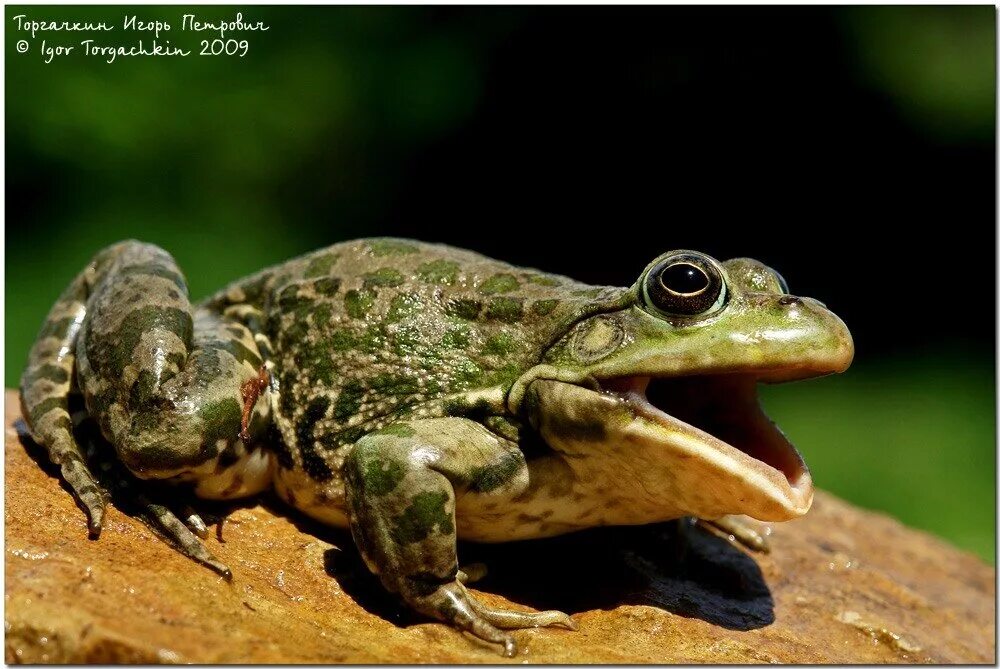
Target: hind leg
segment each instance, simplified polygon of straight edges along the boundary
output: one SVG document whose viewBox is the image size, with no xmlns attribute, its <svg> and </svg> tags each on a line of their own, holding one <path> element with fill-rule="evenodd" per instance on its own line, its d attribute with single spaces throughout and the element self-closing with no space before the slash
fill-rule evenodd
<svg viewBox="0 0 1000 669">
<path fill-rule="evenodd" d="M 72 369 L 71 351 L 75 353 L 76 383 L 85 398 L 87 409 L 117 453 L 118 458 L 137 478 L 195 482 L 198 492 L 221 498 L 259 491 L 268 473 L 265 466 L 254 469 L 260 480 L 232 479 L 232 486 L 219 486 L 219 471 L 247 457 L 267 423 L 267 402 L 256 403 L 244 439 L 240 437 L 244 414 L 244 385 L 256 378 L 262 363 L 251 334 L 244 326 L 206 309 L 192 310 L 183 276 L 171 257 L 159 247 L 135 242 L 124 242 L 103 250 L 73 283 L 73 323 L 56 339 L 46 333 L 57 328 L 46 326 L 35 347 L 21 388 L 33 436 L 54 455 L 74 441 L 68 422 L 61 421 L 70 385 L 56 386 L 41 373 L 60 362 Z M 195 537 L 175 516 L 150 503 L 146 508 L 158 525 L 186 555 L 211 565 L 194 545 Z M 87 488 L 71 484 L 82 500 Z M 82 458 L 78 466 L 89 476 Z"/>
<path fill-rule="evenodd" d="M 51 309 L 30 351 L 28 363 L 20 381 L 22 414 L 33 440 L 45 448 L 50 460 L 60 467 L 62 478 L 69 486 L 88 517 L 88 526 L 91 536 L 97 537 L 101 532 L 106 503 L 104 495 L 88 466 L 79 445 L 74 436 L 68 401 L 75 385 L 75 344 L 85 316 L 89 282 L 96 270 L 93 262 L 65 289 Z"/>
</svg>

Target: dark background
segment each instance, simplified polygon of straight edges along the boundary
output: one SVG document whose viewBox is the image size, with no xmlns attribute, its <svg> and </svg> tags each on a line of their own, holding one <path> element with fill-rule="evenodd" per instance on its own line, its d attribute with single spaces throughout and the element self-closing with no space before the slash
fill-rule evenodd
<svg viewBox="0 0 1000 669">
<path fill-rule="evenodd" d="M 446 242 L 593 283 L 628 285 L 654 256 L 670 248 L 693 247 L 720 258 L 754 256 L 781 271 L 795 293 L 822 299 L 848 323 L 856 339 L 857 363 L 845 376 L 772 389 L 764 396 L 771 414 L 799 444 L 820 486 L 942 534 L 993 561 L 995 537 L 995 16 L 993 7 L 736 8 L 732 7 L 242 8 L 245 18 L 267 21 L 269 32 L 234 35 L 251 43 L 248 57 L 121 58 L 112 64 L 78 54 L 45 65 L 37 51 L 41 42 L 74 44 L 89 35 L 106 44 L 129 44 L 144 36 L 124 33 L 31 36 L 17 32 L 11 17 L 121 21 L 125 14 L 168 21 L 176 28 L 160 38 L 197 52 L 200 37 L 179 31 L 181 14 L 193 12 L 208 20 L 234 16 L 237 8 L 7 8 L 7 197 L 6 384 L 15 386 L 32 339 L 58 293 L 100 247 L 131 236 L 163 245 L 181 262 L 196 299 L 242 275 L 325 244 L 366 235 L 396 235 Z M 30 53 L 16 54 L 14 42 L 27 37 Z"/>
</svg>

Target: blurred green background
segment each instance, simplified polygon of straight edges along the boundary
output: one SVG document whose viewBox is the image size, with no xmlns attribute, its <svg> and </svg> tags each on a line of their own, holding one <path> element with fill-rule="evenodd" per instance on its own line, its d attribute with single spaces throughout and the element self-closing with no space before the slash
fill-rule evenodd
<svg viewBox="0 0 1000 669">
<path fill-rule="evenodd" d="M 365 235 L 400 235 L 447 242 L 596 283 L 630 283 L 649 259 L 667 248 L 696 247 L 718 257 L 754 256 L 781 270 L 795 292 L 823 299 L 850 325 L 857 343 L 857 362 L 846 375 L 765 390 L 767 410 L 802 449 L 818 485 L 867 507 L 880 509 L 995 562 L 996 488 L 995 351 L 995 16 L 993 7 L 706 8 L 533 8 L 249 7 L 238 10 L 271 30 L 231 35 L 250 42 L 246 57 L 198 57 L 200 35 L 180 31 L 182 14 L 233 19 L 236 7 L 6 7 L 6 385 L 15 387 L 30 344 L 54 298 L 98 249 L 121 238 L 140 238 L 168 248 L 183 266 L 195 299 L 262 267 L 326 244 Z M 191 50 L 190 57 L 87 58 L 79 40 L 121 46 L 154 39 L 119 28 L 127 14 L 172 23 L 158 41 Z M 119 27 L 109 33 L 27 34 L 15 28 L 19 13 L 35 20 L 102 20 Z M 44 63 L 41 42 L 78 46 L 72 55 Z"/>
</svg>

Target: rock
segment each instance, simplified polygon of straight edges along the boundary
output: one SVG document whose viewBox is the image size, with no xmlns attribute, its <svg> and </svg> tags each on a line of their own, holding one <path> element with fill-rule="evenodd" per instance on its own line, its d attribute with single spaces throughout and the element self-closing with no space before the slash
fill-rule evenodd
<svg viewBox="0 0 1000 669">
<path fill-rule="evenodd" d="M 702 530 L 676 523 L 630 528 L 604 528 L 548 540 L 461 548 L 463 562 L 486 562 L 490 573 L 473 587 L 486 603 L 520 609 L 559 608 L 575 616 L 580 631 L 546 629 L 515 632 L 521 653 L 513 661 L 613 663 L 861 663 L 906 662 L 984 663 L 995 662 L 995 577 L 993 568 L 935 538 L 820 492 L 806 518 L 773 527 L 770 554 L 752 554 Z M 205 543 L 235 573 L 231 583 L 175 552 L 137 519 L 110 507 L 100 540 L 88 540 L 84 517 L 37 446 L 17 433 L 17 395 L 6 392 L 6 661 L 60 663 L 162 662 L 239 663 L 505 662 L 496 650 L 439 624 L 426 622 L 403 609 L 364 569 L 347 534 L 312 523 L 269 498 L 232 509 L 224 526 L 222 544 L 212 532 Z"/>
</svg>

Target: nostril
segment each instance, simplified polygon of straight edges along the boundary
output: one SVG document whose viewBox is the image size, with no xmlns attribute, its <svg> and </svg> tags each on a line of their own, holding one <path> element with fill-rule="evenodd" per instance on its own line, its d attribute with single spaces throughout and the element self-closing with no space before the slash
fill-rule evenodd
<svg viewBox="0 0 1000 669">
<path fill-rule="evenodd" d="M 782 296 L 778 301 L 779 305 L 786 306 L 796 304 L 800 304 L 802 300 L 798 297 L 792 296 Z"/>
</svg>

